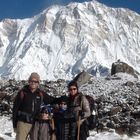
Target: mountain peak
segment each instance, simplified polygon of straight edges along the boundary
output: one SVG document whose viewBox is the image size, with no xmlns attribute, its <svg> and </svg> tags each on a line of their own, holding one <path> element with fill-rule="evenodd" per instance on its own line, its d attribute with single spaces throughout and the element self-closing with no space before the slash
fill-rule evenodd
<svg viewBox="0 0 140 140">
<path fill-rule="evenodd" d="M 54 6 L 50 7 L 39 14 L 31 18 L 20 20 L 13 20 L 7 19 L 4 21 L 0 22 L 0 73 L 1 78 L 27 79 L 31 72 L 35 71 L 39 73 L 42 79 L 47 79 L 52 80 L 60 78 L 65 79 L 70 79 L 74 76 L 81 71 L 85 70 L 92 74 L 95 74 L 97 69 L 101 76 L 103 76 L 109 73 L 111 68 L 112 63 L 119 59 L 127 63 L 132 66 L 138 71 L 140 71 L 140 64 L 137 62 L 140 62 L 140 41 L 139 37 L 140 33 L 140 16 L 134 12 L 124 9 L 111 8 L 104 5 L 96 1 L 90 1 L 92 2 L 76 3 L 71 3 L 66 6 Z"/>
</svg>

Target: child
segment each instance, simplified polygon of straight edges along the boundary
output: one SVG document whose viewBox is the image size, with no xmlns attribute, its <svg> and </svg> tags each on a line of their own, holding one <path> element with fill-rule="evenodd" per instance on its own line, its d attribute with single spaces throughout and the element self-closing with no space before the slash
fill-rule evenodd
<svg viewBox="0 0 140 140">
<path fill-rule="evenodd" d="M 66 140 L 68 139 L 69 131 L 69 123 L 65 117 L 67 113 L 67 96 L 61 96 L 59 102 L 59 107 L 55 110 L 54 111 L 54 118 L 56 130 L 56 136 L 57 140 Z"/>
<path fill-rule="evenodd" d="M 41 109 L 38 119 L 36 119 L 36 120 L 33 127 L 31 131 L 31 140 L 51 140 L 52 138 L 51 139 L 52 133 L 51 135 L 52 131 L 52 122 L 50 114 L 49 109 L 47 106 L 43 106 Z"/>
</svg>

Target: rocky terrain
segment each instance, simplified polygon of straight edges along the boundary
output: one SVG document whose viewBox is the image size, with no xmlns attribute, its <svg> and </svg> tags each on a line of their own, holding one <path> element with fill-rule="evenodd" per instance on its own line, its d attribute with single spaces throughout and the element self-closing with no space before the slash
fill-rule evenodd
<svg viewBox="0 0 140 140">
<path fill-rule="evenodd" d="M 124 133 L 130 135 L 140 135 L 140 83 L 139 79 L 135 78 L 131 75 L 124 73 L 118 73 L 111 76 L 103 77 L 105 78 L 89 76 L 84 82 L 85 75 L 89 73 L 83 72 L 84 74 L 83 78 L 79 77 L 76 79 L 79 82 L 84 81 L 83 83 L 79 85 L 80 87 L 80 91 L 84 93 L 82 94 L 87 94 L 92 95 L 96 102 L 96 111 L 98 118 L 98 120 L 97 127 L 99 131 L 108 131 L 111 129 L 115 129 L 120 135 L 120 133 Z M 21 81 L 9 80 L 7 81 L 1 81 L 0 84 L 0 115 L 12 116 L 11 115 L 13 102 L 15 97 L 18 92 L 18 90 L 28 83 L 28 81 Z M 56 81 L 41 81 L 40 87 L 44 90 L 49 94 L 56 97 L 61 95 L 68 94 L 67 89 L 67 83 L 69 82 L 62 79 L 60 79 Z"/>
</svg>

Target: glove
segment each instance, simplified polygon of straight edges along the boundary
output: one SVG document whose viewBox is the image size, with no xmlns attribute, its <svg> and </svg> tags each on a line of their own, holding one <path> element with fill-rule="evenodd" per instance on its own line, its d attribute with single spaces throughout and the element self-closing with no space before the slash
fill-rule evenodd
<svg viewBox="0 0 140 140">
<path fill-rule="evenodd" d="M 79 117 L 80 115 L 82 119 L 83 118 L 85 114 L 81 109 L 79 112 Z"/>
<path fill-rule="evenodd" d="M 18 132 L 17 131 L 16 127 L 15 129 L 14 127 L 14 133 Z"/>
<path fill-rule="evenodd" d="M 50 132 L 51 135 L 56 133 L 56 129 L 51 129 Z"/>
</svg>

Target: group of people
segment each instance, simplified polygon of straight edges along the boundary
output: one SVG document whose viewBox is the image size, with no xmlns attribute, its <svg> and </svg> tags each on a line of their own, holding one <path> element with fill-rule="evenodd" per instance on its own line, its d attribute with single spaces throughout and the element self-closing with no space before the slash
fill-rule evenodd
<svg viewBox="0 0 140 140">
<path fill-rule="evenodd" d="M 20 90 L 15 99 L 13 107 L 13 125 L 14 131 L 16 134 L 16 140 L 28 140 L 26 139 L 35 140 L 86 140 L 89 134 L 88 135 L 88 130 L 86 126 L 86 118 L 90 116 L 90 110 L 89 103 L 85 96 L 80 93 L 76 82 L 72 81 L 68 84 L 68 88 L 69 94 L 68 96 L 62 96 L 58 98 L 55 98 L 51 96 L 39 89 L 40 77 L 37 73 L 33 72 L 30 76 L 28 82 L 29 84 L 25 86 Z"/>
</svg>

